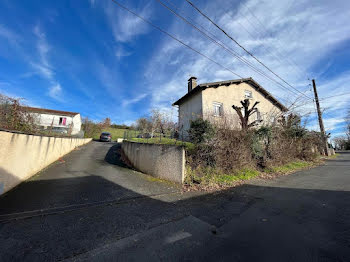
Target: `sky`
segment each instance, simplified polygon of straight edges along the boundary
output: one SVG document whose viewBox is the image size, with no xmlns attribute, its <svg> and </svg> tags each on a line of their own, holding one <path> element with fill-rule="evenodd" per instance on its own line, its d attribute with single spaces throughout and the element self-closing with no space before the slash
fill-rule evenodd
<svg viewBox="0 0 350 262">
<path fill-rule="evenodd" d="M 350 94 L 336 96 L 350 91 L 350 1 L 343 0 L 192 0 L 198 7 L 237 41 L 290 85 L 284 83 L 255 60 L 198 13 L 184 0 L 162 0 L 165 4 L 229 48 L 229 52 L 213 42 L 165 8 L 156 0 L 117 0 L 138 14 L 216 62 L 211 61 L 191 50 L 119 7 L 110 0 L 49 1 L 37 1 L 1 0 L 0 5 L 0 93 L 10 96 L 22 98 L 24 103 L 31 106 L 78 112 L 83 116 L 98 121 L 106 117 L 119 124 L 130 124 L 140 117 L 148 115 L 151 109 L 156 108 L 168 111 L 175 118 L 178 112 L 170 105 L 187 92 L 187 81 L 190 76 L 196 76 L 199 83 L 237 79 L 237 74 L 243 77 L 252 77 L 288 107 L 293 104 L 307 122 L 307 128 L 318 130 L 318 124 L 312 99 L 311 79 L 315 78 L 320 98 L 335 96 L 321 101 L 326 131 L 335 136 L 344 134 L 344 117 L 350 105 Z M 253 64 L 254 68 L 264 71 L 271 79 L 261 75 L 233 56 L 232 51 Z M 284 84 L 283 89 L 276 81 Z"/>
</svg>

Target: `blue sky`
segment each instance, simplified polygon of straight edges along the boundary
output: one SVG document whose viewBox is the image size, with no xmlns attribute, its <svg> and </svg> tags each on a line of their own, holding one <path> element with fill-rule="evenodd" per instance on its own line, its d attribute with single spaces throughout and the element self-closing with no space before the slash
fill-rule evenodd
<svg viewBox="0 0 350 262">
<path fill-rule="evenodd" d="M 1 0 L 0 8 L 0 92 L 6 95 L 25 98 L 25 103 L 34 106 L 79 112 L 95 121 L 109 116 L 114 122 L 130 124 L 141 116 L 147 115 L 151 108 L 167 109 L 175 118 L 176 112 L 170 105 L 187 91 L 187 80 L 190 75 L 197 75 L 199 83 L 232 79 L 237 77 L 181 45 L 115 5 L 110 0 L 52 1 L 27 1 Z M 315 78 L 319 89 L 319 97 L 325 97 L 350 92 L 350 22 L 350 2 L 345 0 L 324 1 L 308 0 L 236 0 L 192 1 L 196 4 L 257 57 L 299 90 L 312 97 L 308 79 Z M 297 96 L 256 73 L 169 12 L 155 0 L 143 1 L 120 0 L 123 4 L 218 62 L 245 77 L 252 77 L 287 105 L 295 101 Z M 350 98 L 349 94 L 322 101 L 326 129 L 334 135 L 342 134 L 344 130 L 344 117 Z M 251 62 L 258 68 L 265 70 L 231 41 L 198 14 L 183 0 L 168 0 L 169 6 L 178 8 L 178 12 L 202 26 L 222 42 Z M 298 112 L 306 116 L 309 128 L 318 130 L 314 107 L 304 96 L 298 103 Z"/>
</svg>

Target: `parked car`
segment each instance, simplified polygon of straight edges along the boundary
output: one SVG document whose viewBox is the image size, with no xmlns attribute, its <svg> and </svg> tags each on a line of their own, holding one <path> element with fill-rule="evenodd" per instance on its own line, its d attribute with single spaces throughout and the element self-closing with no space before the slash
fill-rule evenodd
<svg viewBox="0 0 350 262">
<path fill-rule="evenodd" d="M 137 138 L 150 138 L 155 137 L 153 134 L 153 136 L 149 133 L 142 133 L 144 134 L 139 134 L 138 133 Z"/>
<path fill-rule="evenodd" d="M 109 132 L 102 132 L 100 136 L 100 141 L 109 142 L 113 141 L 112 140 L 111 135 Z"/>
</svg>

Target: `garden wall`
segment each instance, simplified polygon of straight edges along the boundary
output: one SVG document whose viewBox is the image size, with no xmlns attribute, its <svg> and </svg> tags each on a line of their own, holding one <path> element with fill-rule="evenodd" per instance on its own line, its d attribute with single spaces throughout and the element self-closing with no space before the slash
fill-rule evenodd
<svg viewBox="0 0 350 262">
<path fill-rule="evenodd" d="M 149 175 L 159 178 L 179 183 L 183 183 L 185 175 L 185 151 L 182 146 L 155 144 L 140 143 L 127 141 L 122 141 L 122 149 L 124 154 L 133 166 L 138 170 Z"/>
<path fill-rule="evenodd" d="M 85 144 L 91 141 L 91 139 L 75 138 L 63 138 L 32 135 L 0 131 L 0 195 L 8 191 L 20 183 L 26 180 L 64 155 L 70 152 L 77 147 Z"/>
</svg>

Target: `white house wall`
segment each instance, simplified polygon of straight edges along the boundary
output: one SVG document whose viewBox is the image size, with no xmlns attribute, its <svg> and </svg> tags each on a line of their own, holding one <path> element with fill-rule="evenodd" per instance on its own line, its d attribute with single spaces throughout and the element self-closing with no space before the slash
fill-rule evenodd
<svg viewBox="0 0 350 262">
<path fill-rule="evenodd" d="M 245 91 L 252 91 L 252 98 L 250 101 L 251 106 L 257 101 L 261 102 L 256 106 L 260 112 L 265 124 L 270 124 L 280 113 L 281 115 L 281 110 L 277 107 L 269 100 L 262 94 L 253 87 L 247 83 L 243 82 L 238 84 L 232 84 L 228 86 L 220 86 L 216 88 L 208 88 L 202 91 L 203 107 L 203 117 L 212 121 L 223 121 L 229 122 L 230 126 L 239 127 L 239 120 L 238 116 L 236 112 L 232 107 L 232 105 L 241 106 L 240 100 L 241 101 L 245 99 Z M 223 111 L 223 117 L 213 117 L 213 103 L 222 103 Z M 256 120 L 256 113 L 252 118 L 252 120 Z"/>
<path fill-rule="evenodd" d="M 68 129 L 69 128 L 71 124 L 73 124 L 72 133 L 72 135 L 77 134 L 81 129 L 81 118 L 80 114 L 75 115 L 74 117 L 70 116 L 58 115 L 47 114 L 33 113 L 34 118 L 38 125 L 47 128 L 52 126 L 53 127 L 57 127 L 64 128 Z M 66 124 L 64 125 L 60 125 L 59 120 L 61 118 L 66 118 Z"/>
<path fill-rule="evenodd" d="M 189 99 L 184 101 L 179 108 L 179 122 L 180 136 L 183 136 L 185 139 L 188 136 L 187 131 L 190 127 L 190 121 L 202 116 L 202 94 L 200 91 L 199 93 L 192 95 Z"/>
<path fill-rule="evenodd" d="M 74 116 L 72 120 L 73 122 L 73 126 L 72 133 L 73 135 L 78 133 L 79 131 L 80 133 L 82 121 L 81 119 L 81 115 L 79 114 L 78 114 Z"/>
</svg>

